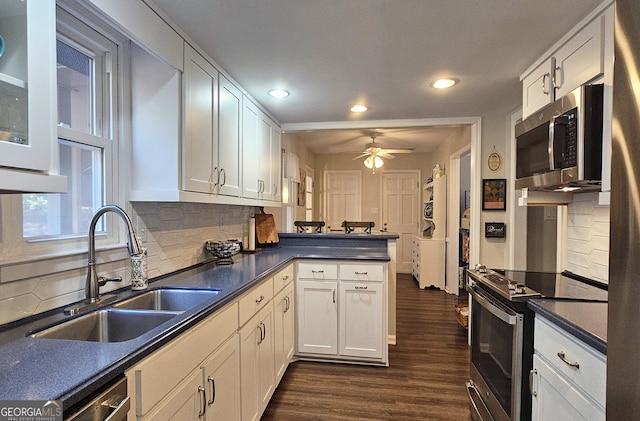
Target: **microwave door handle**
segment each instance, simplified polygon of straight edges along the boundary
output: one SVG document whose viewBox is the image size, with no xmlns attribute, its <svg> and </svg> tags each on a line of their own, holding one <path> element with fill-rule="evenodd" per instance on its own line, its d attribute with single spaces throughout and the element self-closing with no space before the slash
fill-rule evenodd
<svg viewBox="0 0 640 421">
<path fill-rule="evenodd" d="M 553 171 L 555 168 L 554 144 L 556 120 L 557 116 L 555 116 L 550 119 L 549 128 L 548 152 L 549 160 L 549 169 Z"/>
</svg>

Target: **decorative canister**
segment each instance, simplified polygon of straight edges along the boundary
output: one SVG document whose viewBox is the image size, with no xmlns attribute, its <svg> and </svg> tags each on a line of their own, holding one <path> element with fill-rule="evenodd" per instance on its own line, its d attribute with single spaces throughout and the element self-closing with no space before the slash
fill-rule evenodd
<svg viewBox="0 0 640 421">
<path fill-rule="evenodd" d="M 147 263 L 147 251 L 145 247 L 142 254 L 131 256 L 131 288 L 134 290 L 143 290 L 148 288 Z"/>
</svg>

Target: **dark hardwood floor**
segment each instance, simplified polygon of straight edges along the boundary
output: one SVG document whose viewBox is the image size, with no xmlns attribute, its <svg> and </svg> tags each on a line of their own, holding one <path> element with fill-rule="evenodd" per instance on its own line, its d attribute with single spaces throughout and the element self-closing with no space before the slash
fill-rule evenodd
<svg viewBox="0 0 640 421">
<path fill-rule="evenodd" d="M 470 420 L 467 396 L 464 383 L 469 377 L 469 349 L 466 342 L 467 332 L 458 325 L 453 305 L 455 297 L 435 289 L 420 290 L 410 275 L 397 274 L 397 345 L 389 346 L 389 367 L 379 367 L 298 361 L 291 364 L 264 413 L 262 420 L 292 421 L 315 420 L 395 420 Z"/>
</svg>

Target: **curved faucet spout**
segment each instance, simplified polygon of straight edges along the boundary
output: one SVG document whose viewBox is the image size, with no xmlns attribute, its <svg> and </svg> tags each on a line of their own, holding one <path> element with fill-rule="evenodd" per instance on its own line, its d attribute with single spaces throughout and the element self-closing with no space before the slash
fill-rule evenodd
<svg viewBox="0 0 640 421">
<path fill-rule="evenodd" d="M 137 237 L 131 220 L 124 210 L 115 205 L 105 205 L 96 211 L 90 223 L 88 237 L 88 270 L 85 288 L 85 303 L 96 303 L 99 299 L 99 290 L 100 284 L 95 266 L 95 231 L 97 223 L 101 216 L 108 212 L 113 212 L 119 215 L 125 221 L 128 237 L 128 249 L 130 256 L 138 255 L 143 253 L 142 247 Z"/>
</svg>

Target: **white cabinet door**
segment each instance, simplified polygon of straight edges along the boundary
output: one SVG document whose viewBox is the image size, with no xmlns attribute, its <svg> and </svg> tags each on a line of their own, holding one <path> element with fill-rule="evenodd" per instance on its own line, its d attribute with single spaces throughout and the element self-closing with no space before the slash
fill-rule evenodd
<svg viewBox="0 0 640 421">
<path fill-rule="evenodd" d="M 379 358 L 383 357 L 383 341 L 384 337 L 382 324 L 383 320 L 383 283 L 363 282 L 349 282 L 341 280 L 339 297 L 340 305 L 340 355 L 360 357 Z"/>
<path fill-rule="evenodd" d="M 141 420 L 163 420 L 174 421 L 197 420 L 204 416 L 205 394 L 205 390 L 202 386 L 202 375 L 200 371 L 194 371 L 181 384 L 162 400 L 156 408 Z M 134 415 L 133 419 L 136 419 Z"/>
<path fill-rule="evenodd" d="M 239 89 L 223 76 L 220 75 L 218 96 L 219 116 L 219 129 L 217 146 L 218 152 L 218 160 L 216 170 L 216 176 L 217 190 L 219 194 L 234 196 L 240 196 L 241 192 L 242 144 L 241 134 L 242 124 L 242 95 Z"/>
<path fill-rule="evenodd" d="M 297 284 L 296 303 L 298 310 L 298 338 L 297 352 L 302 353 L 309 353 L 331 355 L 338 355 L 338 324 L 337 281 L 323 281 L 299 280 Z"/>
<path fill-rule="evenodd" d="M 183 183 L 185 190 L 208 193 L 214 192 L 215 175 L 214 171 L 216 159 L 214 146 L 217 141 L 217 124 L 218 71 L 186 43 L 185 45 L 184 84 L 184 113 L 185 125 Z"/>
<path fill-rule="evenodd" d="M 538 355 L 534 353 L 532 377 L 531 381 L 532 385 L 532 420 L 536 421 L 559 420 L 605 420 L 605 409 L 598 405 L 573 386 L 562 376 L 542 360 Z"/>
<path fill-rule="evenodd" d="M 280 381 L 284 374 L 293 355 L 295 343 L 295 320 L 294 316 L 295 312 L 294 303 L 294 285 L 291 281 L 274 299 L 275 337 L 275 360 L 276 384 Z"/>
<path fill-rule="evenodd" d="M 256 106 L 246 97 L 243 96 L 242 103 L 242 148 L 243 152 L 242 157 L 242 196 L 246 198 L 258 199 L 260 189 L 260 185 L 259 180 L 260 176 L 258 163 L 259 143 L 260 134 L 259 130 L 260 112 Z"/>
<path fill-rule="evenodd" d="M 0 7 L 0 26 L 7 43 L 7 53 L 0 62 L 0 190 L 12 191 L 53 192 L 66 192 L 66 178 L 57 175 L 57 170 L 49 176 L 52 150 L 57 149 L 56 128 L 57 121 L 55 101 L 56 95 L 56 2 L 30 2 L 1 2 Z M 40 171 L 27 173 L 15 170 L 16 168 Z"/>
<path fill-rule="evenodd" d="M 580 86 L 603 74 L 604 68 L 604 54 L 602 46 L 602 39 L 604 27 L 604 19 L 602 16 L 597 18 L 579 32 L 557 51 L 555 55 L 556 65 L 554 81 L 554 85 L 556 90 L 556 98 L 560 98 Z"/>
<path fill-rule="evenodd" d="M 523 79 L 523 108 L 522 106 L 523 119 L 527 117 L 544 106 L 554 101 L 554 92 L 552 78 L 555 70 L 555 59 L 551 58 L 546 60 Z"/>
<path fill-rule="evenodd" d="M 273 319 L 272 303 L 264 307 L 240 329 L 241 373 L 241 408 L 242 420 L 258 420 L 267 404 L 275 388 L 274 328 Z"/>
<path fill-rule="evenodd" d="M 207 421 L 236 421 L 240 420 L 241 403 L 240 386 L 240 361 L 239 338 L 235 334 L 205 362 L 203 366 L 204 383 L 206 400 L 206 410 L 205 415 Z"/>
</svg>

